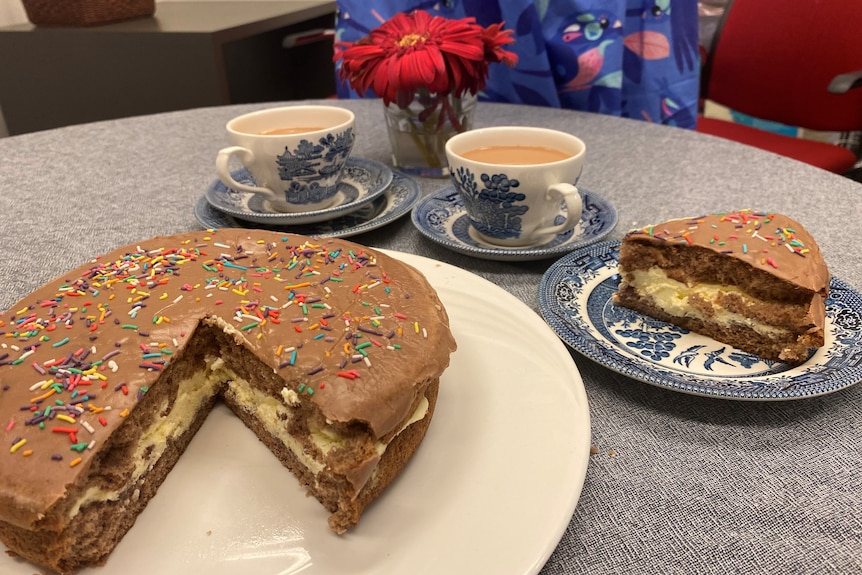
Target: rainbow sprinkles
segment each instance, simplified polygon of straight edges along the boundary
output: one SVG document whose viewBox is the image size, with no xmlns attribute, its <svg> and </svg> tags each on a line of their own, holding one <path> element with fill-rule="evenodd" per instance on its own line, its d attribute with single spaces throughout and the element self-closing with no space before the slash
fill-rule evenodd
<svg viewBox="0 0 862 575">
<path fill-rule="evenodd" d="M 795 255 L 804 257 L 811 251 L 798 237 L 795 229 L 789 227 L 771 226 L 776 213 L 753 210 L 739 210 L 731 212 L 716 212 L 712 215 L 673 221 L 678 226 L 672 229 L 666 226 L 659 230 L 653 225 L 637 230 L 631 230 L 631 235 L 644 234 L 660 240 L 680 242 L 690 245 L 695 244 L 694 233 L 707 234 L 707 244 L 719 248 L 720 253 L 745 256 L 749 262 L 777 269 L 779 265 L 771 250 L 785 250 Z"/>
<path fill-rule="evenodd" d="M 8 452 L 0 460 L 0 539 L 5 530 L 39 530 L 47 514 L 55 524 L 73 521 L 74 515 L 63 516 L 69 497 L 67 486 L 111 473 L 101 459 L 115 434 L 126 434 L 123 422 L 165 400 L 164 386 L 174 386 L 168 397 L 198 397 L 202 407 L 221 395 L 242 418 L 248 405 L 265 405 L 274 421 L 252 422 L 269 428 L 264 443 L 298 424 L 278 424 L 297 414 L 308 417 L 309 427 L 300 433 L 310 443 L 291 457 L 301 459 L 305 451 L 325 460 L 332 446 L 314 448 L 312 439 L 330 425 L 329 435 L 357 433 L 381 450 L 428 408 L 422 396 L 443 370 L 454 347 L 446 315 L 435 294 L 417 271 L 383 254 L 343 240 L 317 240 L 295 235 L 232 229 L 181 234 L 121 248 L 49 283 L 0 315 L 0 412 Z M 360 450 L 358 471 L 344 470 L 340 480 L 355 500 L 370 481 L 381 454 Z M 171 443 L 187 423 L 171 420 L 164 443 Z M 299 477 L 313 491 L 319 471 Z M 147 425 L 171 419 L 170 406 Z M 158 443 L 150 452 L 166 449 Z"/>
<path fill-rule="evenodd" d="M 390 294 L 390 281 L 385 272 L 375 275 L 376 260 L 362 252 L 328 250 L 319 244 L 289 245 L 289 235 L 279 243 L 256 243 L 261 253 L 237 245 L 234 253 L 220 253 L 211 259 L 204 250 L 234 248 L 204 235 L 202 243 L 176 248 L 138 249 L 114 261 L 94 264 L 84 275 L 58 287 L 56 295 L 19 309 L 9 320 L 0 320 L 0 328 L 12 328 L 1 336 L 16 343 L 3 343 L 0 366 L 27 364 L 42 378 L 28 387 L 35 395 L 19 409 L 30 414 L 26 419 L 12 417 L 5 428 L 8 432 L 21 427 L 69 435 L 71 451 L 80 453 L 95 446 L 95 439 L 80 444 L 77 438 L 96 434 L 92 423 L 107 427 L 106 412 L 114 411 L 110 398 L 117 393 L 130 394 L 127 380 L 111 386 L 120 369 L 115 356 L 135 354 L 140 370 L 162 371 L 187 331 L 183 330 L 166 339 L 153 340 L 147 326 L 170 323 L 170 308 L 189 296 L 197 301 L 228 292 L 242 299 L 235 303 L 233 318 L 242 330 L 261 340 L 272 335 L 266 324 L 280 325 L 282 312 L 294 311 L 293 330 L 276 345 L 274 353 L 279 369 L 293 367 L 311 332 L 311 339 L 335 343 L 332 308 L 325 301 L 333 291 L 325 284 L 343 282 L 348 275 L 364 269 L 360 281 L 349 289 L 359 296 L 377 287 Z M 359 298 L 361 315 L 348 311 L 339 319 L 347 330 L 342 352 L 334 376 L 355 380 L 362 377 L 359 369 L 344 370 L 348 364 L 371 368 L 370 354 L 377 349 L 400 350 L 406 324 L 410 333 L 415 327 L 404 314 L 392 312 L 388 303 L 374 305 Z M 31 358 L 45 344 L 55 349 L 67 346 L 70 340 L 65 330 L 86 329 L 90 346 L 39 362 Z M 334 368 L 322 358 L 305 375 L 320 377 L 314 382 L 303 382 L 301 391 L 309 395 L 327 386 L 323 373 Z M 102 341 L 101 332 L 110 324 L 135 333 L 141 340 L 130 350 L 127 338 Z M 182 267 L 197 263 L 212 275 L 193 285 L 182 281 Z M 9 452 L 31 457 L 33 449 L 21 450 L 28 440 L 25 434 L 14 440 Z M 147 378 L 138 378 L 133 391 L 137 400 L 148 390 Z M 313 286 L 323 287 L 323 295 L 311 295 L 302 291 Z M 52 461 L 64 460 L 62 449 L 50 454 Z M 224 306 L 224 298 L 216 298 L 212 305 Z M 380 328 L 387 321 L 393 325 L 384 333 Z M 124 404 L 117 416 L 129 413 Z M 77 456 L 69 465 L 77 465 L 82 459 Z M 148 308 L 155 308 L 145 322 Z M 21 354 L 12 360 L 9 352 Z M 259 298 L 265 293 L 268 304 Z M 64 426 L 51 425 L 59 420 Z"/>
</svg>

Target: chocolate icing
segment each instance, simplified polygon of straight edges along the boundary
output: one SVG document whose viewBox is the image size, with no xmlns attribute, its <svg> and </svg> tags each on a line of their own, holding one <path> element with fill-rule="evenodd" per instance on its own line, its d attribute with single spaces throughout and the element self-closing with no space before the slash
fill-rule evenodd
<svg viewBox="0 0 862 575">
<path fill-rule="evenodd" d="M 738 260 L 806 290 L 819 293 L 824 297 L 829 281 L 829 273 L 819 248 L 811 235 L 796 221 L 786 215 L 748 210 L 710 214 L 699 217 L 671 220 L 664 223 L 630 231 L 627 239 L 655 243 L 674 242 L 708 249 Z"/>
<path fill-rule="evenodd" d="M 202 319 L 233 326 L 232 335 L 283 378 L 285 387 L 295 390 L 301 402 L 313 402 L 329 421 L 366 424 L 379 439 L 391 435 L 412 412 L 421 384 L 442 374 L 456 345 L 448 328 L 448 318 L 433 289 L 417 270 L 388 256 L 344 240 L 316 240 L 297 235 L 234 229 L 159 237 L 117 249 L 44 285 L 0 315 L 0 419 L 7 448 L 0 456 L 0 519 L 25 527 L 34 523 L 88 467 L 93 455 L 151 386 L 158 385 L 160 371 L 183 355 L 184 346 Z"/>
</svg>

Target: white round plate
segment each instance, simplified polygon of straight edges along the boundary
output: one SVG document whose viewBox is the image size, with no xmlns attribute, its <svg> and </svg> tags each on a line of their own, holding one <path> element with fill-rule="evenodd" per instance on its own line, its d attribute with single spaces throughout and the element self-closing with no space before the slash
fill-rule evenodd
<svg viewBox="0 0 862 575">
<path fill-rule="evenodd" d="M 216 209 L 202 196 L 197 202 L 194 208 L 194 213 L 197 220 L 204 228 L 211 229 L 234 227 L 241 227 L 261 229 L 319 237 L 348 237 L 386 225 L 409 212 L 421 197 L 421 191 L 415 180 L 399 172 L 394 172 L 392 182 L 383 194 L 356 210 L 330 220 L 307 224 L 269 224 L 246 222 Z"/>
<path fill-rule="evenodd" d="M 612 297 L 618 286 L 618 240 L 593 245 L 568 255 L 553 263 L 544 275 L 539 287 L 539 308 L 546 321 L 567 344 L 587 357 L 626 376 L 664 388 L 698 395 L 740 400 L 787 400 L 818 396 L 848 387 L 862 380 L 862 295 L 837 278 L 832 278 L 826 306 L 825 345 L 813 353 L 806 362 L 798 366 L 765 360 L 714 340 L 613 304 Z"/>
<path fill-rule="evenodd" d="M 446 306 L 458 348 L 441 380 L 436 411 L 426 437 L 401 475 L 364 514 L 358 526 L 341 537 L 328 531 L 328 512 L 313 498 L 307 496 L 291 473 L 220 403 L 210 415 L 156 495 L 103 567 L 83 570 L 79 575 L 237 575 L 393 575 L 534 575 L 540 571 L 568 526 L 583 486 L 589 456 L 590 420 L 584 384 L 568 349 L 533 310 L 500 287 L 456 267 L 410 254 L 387 252 L 424 272 Z M 0 544 L 0 574 L 31 575 L 39 569 L 5 555 Z"/>
<path fill-rule="evenodd" d="M 481 240 L 474 232 L 459 194 L 453 186 L 448 186 L 424 198 L 417 204 L 412 213 L 412 222 L 424 236 L 454 251 L 482 259 L 502 261 L 525 261 L 558 257 L 573 250 L 606 237 L 618 223 L 616 209 L 601 196 L 579 187 L 583 202 L 583 213 L 580 221 L 573 230 L 556 235 L 548 241 L 539 245 L 515 248 L 497 246 Z M 562 202 L 558 222 L 564 221 L 565 208 Z"/>
<path fill-rule="evenodd" d="M 313 223 L 328 220 L 351 212 L 372 201 L 384 192 L 391 182 L 393 177 L 392 170 L 387 166 L 374 160 L 351 157 L 347 161 L 339 183 L 335 205 L 324 209 L 304 212 L 288 213 L 274 211 L 269 207 L 269 203 L 262 195 L 233 189 L 220 180 L 216 180 L 209 186 L 204 195 L 208 202 L 219 211 L 250 222 L 281 225 L 292 225 Z M 230 173 L 237 182 L 255 185 L 254 180 L 246 168 L 242 168 Z"/>
</svg>

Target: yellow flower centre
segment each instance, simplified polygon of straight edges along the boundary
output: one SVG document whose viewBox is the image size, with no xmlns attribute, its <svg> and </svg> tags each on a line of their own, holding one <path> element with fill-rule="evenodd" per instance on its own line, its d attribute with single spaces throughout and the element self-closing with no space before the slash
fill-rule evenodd
<svg viewBox="0 0 862 575">
<path fill-rule="evenodd" d="M 415 46 L 417 44 L 426 40 L 426 38 L 422 35 L 414 33 L 410 33 L 402 37 L 398 43 L 399 47 L 411 46 Z"/>
</svg>

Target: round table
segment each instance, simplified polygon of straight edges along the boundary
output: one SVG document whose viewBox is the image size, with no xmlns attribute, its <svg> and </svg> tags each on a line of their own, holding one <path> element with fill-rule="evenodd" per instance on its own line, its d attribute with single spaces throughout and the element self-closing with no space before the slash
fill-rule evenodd
<svg viewBox="0 0 862 575">
<path fill-rule="evenodd" d="M 568 528 L 542 570 L 542 575 L 644 573 L 846 573 L 862 571 L 862 385 L 812 399 L 781 402 L 739 402 L 683 394 L 631 380 L 572 352 L 589 397 L 593 447 L 581 496 Z M 43 282 L 113 247 L 156 235 L 201 229 L 193 214 L 193 205 L 213 181 L 215 153 L 226 144 L 224 124 L 236 115 L 278 103 L 205 108 L 82 125 L 0 139 L 0 309 L 4 310 Z M 610 238 L 620 238 L 626 230 L 666 219 L 740 208 L 756 208 L 782 212 L 802 222 L 818 241 L 833 275 L 862 291 L 862 184 L 769 153 L 689 131 L 630 120 L 557 109 L 481 103 L 475 125 L 532 125 L 571 131 L 587 143 L 587 162 L 579 185 L 605 196 L 618 209 L 619 221 Z M 508 263 L 477 259 L 454 252 L 425 239 L 405 216 L 389 225 L 351 238 L 362 244 L 417 254 L 458 266 L 496 283 L 536 310 L 539 280 L 553 260 Z M 389 163 L 390 150 L 379 100 L 326 101 L 357 112 L 355 155 Z M 425 195 L 448 184 L 447 180 L 417 179 Z M 554 477 L 536 477 L 536 489 Z"/>
</svg>

